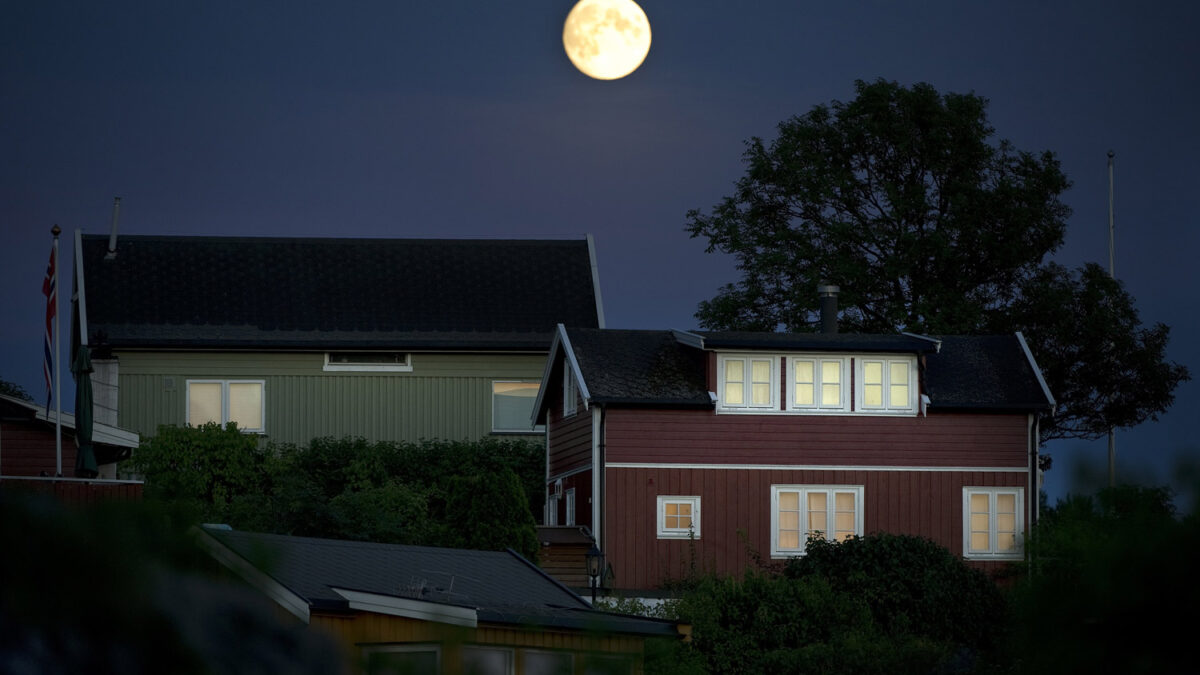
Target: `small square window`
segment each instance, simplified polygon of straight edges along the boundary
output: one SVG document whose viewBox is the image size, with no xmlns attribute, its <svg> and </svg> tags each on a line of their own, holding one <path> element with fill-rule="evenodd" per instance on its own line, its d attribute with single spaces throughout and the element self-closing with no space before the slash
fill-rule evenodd
<svg viewBox="0 0 1200 675">
<path fill-rule="evenodd" d="M 692 538 L 699 539 L 701 535 L 700 510 L 700 496 L 658 496 L 657 501 L 657 524 L 658 538 Z"/>
</svg>

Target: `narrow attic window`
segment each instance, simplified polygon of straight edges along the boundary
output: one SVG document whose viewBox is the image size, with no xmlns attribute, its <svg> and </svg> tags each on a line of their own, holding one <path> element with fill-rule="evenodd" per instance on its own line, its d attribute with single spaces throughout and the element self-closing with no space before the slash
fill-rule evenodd
<svg viewBox="0 0 1200 675">
<path fill-rule="evenodd" d="M 411 363 L 411 354 L 403 352 L 326 352 L 323 371 L 364 372 L 409 372 L 413 370 Z"/>
</svg>

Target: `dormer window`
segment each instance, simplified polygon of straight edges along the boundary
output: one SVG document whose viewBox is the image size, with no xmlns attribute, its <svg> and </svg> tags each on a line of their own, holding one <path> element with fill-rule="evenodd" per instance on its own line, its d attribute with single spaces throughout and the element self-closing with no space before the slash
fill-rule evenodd
<svg viewBox="0 0 1200 675">
<path fill-rule="evenodd" d="M 719 354 L 717 364 L 717 403 L 719 412 L 751 414 L 819 414 L 830 415 L 855 414 L 904 416 L 916 414 L 919 391 L 915 356 L 867 354 L 793 354 Z"/>
<path fill-rule="evenodd" d="M 848 361 L 847 357 L 815 356 L 813 357 L 791 357 L 788 361 L 791 384 L 789 395 L 789 409 L 800 411 L 849 411 L 848 380 Z"/>
<path fill-rule="evenodd" d="M 718 396 L 722 408 L 733 410 L 757 411 L 777 409 L 777 370 L 773 365 L 778 361 L 773 357 L 745 356 L 721 356 L 719 363 L 720 375 Z"/>
<path fill-rule="evenodd" d="M 869 358 L 857 359 L 858 380 L 856 408 L 864 412 L 893 413 L 904 413 L 916 411 L 916 394 L 915 359 L 910 357 L 890 358 Z"/>
</svg>

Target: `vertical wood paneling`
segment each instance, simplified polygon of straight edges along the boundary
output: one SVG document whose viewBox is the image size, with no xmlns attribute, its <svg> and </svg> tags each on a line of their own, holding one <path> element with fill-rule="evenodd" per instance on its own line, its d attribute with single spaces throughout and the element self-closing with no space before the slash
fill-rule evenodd
<svg viewBox="0 0 1200 675">
<path fill-rule="evenodd" d="M 746 530 L 749 545 L 766 559 L 770 555 L 771 485 L 863 485 L 864 533 L 886 532 L 909 534 L 930 538 L 957 555 L 961 554 L 962 496 L 963 487 L 986 485 L 1024 486 L 1024 473 L 824 470 L 735 470 L 667 468 L 609 469 L 610 537 L 606 553 L 616 575 L 614 586 L 619 589 L 653 588 L 685 572 L 693 561 L 691 541 L 657 539 L 657 495 L 697 495 L 701 497 L 702 535 L 695 543 L 695 562 L 700 569 L 739 576 L 752 562 L 738 529 Z"/>
<path fill-rule="evenodd" d="M 475 439 L 491 434 L 491 382 L 506 379 L 539 380 L 545 360 L 541 355 L 415 354 L 413 373 L 327 373 L 322 371 L 323 353 L 244 354 L 160 352 L 120 353 L 118 425 L 150 437 L 160 424 L 184 425 L 187 379 L 265 379 L 266 433 L 272 440 L 303 444 L 315 437 L 363 436 L 369 440 Z M 541 440 L 542 434 L 530 434 L 529 438 Z"/>
</svg>

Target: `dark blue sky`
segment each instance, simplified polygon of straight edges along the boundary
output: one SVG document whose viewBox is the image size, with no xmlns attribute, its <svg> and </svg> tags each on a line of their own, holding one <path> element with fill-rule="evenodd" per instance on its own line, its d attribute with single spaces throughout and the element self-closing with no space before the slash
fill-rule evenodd
<svg viewBox="0 0 1200 675">
<path fill-rule="evenodd" d="M 389 237 L 596 237 L 608 326 L 637 328 L 694 327 L 694 307 L 736 276 L 730 259 L 709 254 L 683 231 L 687 209 L 712 207 L 742 173 L 743 140 L 773 137 L 776 123 L 820 103 L 853 98 L 853 80 L 883 78 L 986 96 L 997 133 L 1023 150 L 1056 152 L 1074 183 L 1065 200 L 1074 209 L 1066 244 L 1055 259 L 1068 265 L 1107 260 L 1107 150 L 1116 151 L 1117 273 L 1135 296 L 1144 321 L 1171 324 L 1170 358 L 1200 372 L 1200 297 L 1196 261 L 1200 246 L 1200 133 L 1195 122 L 1200 101 L 1200 4 L 1185 2 L 784 2 L 643 1 L 654 34 L 650 55 L 627 79 L 601 83 L 576 72 L 561 49 L 561 24 L 573 2 L 374 2 L 344 3 L 218 1 L 85 3 L 41 0 L 8 8 L 0 33 L 0 276 L 0 374 L 41 398 L 41 281 L 50 247 L 49 227 L 107 233 L 113 196 L 123 197 L 120 231 L 129 234 L 278 235 Z M 1200 458 L 1193 419 L 1200 410 L 1200 384 L 1181 386 L 1175 408 L 1159 422 L 1119 434 L 1120 473 L 1166 482 L 1180 457 Z M 1077 459 L 1103 473 L 1105 443 L 1058 442 L 1047 448 L 1057 460 L 1045 486 L 1053 499 L 1087 484 L 1072 474 Z"/>
</svg>

